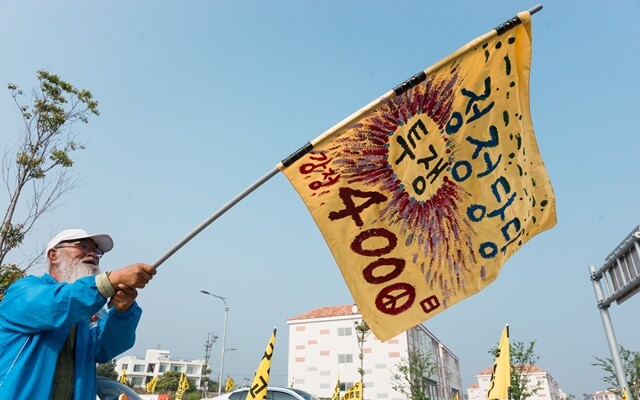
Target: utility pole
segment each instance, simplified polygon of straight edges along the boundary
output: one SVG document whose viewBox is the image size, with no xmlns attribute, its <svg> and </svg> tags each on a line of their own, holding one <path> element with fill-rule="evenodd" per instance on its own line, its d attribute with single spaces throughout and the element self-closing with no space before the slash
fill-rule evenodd
<svg viewBox="0 0 640 400">
<path fill-rule="evenodd" d="M 205 358 L 204 356 L 205 364 L 205 368 L 202 375 L 206 377 L 207 386 L 206 384 L 205 390 L 208 391 L 208 385 L 209 379 L 207 371 L 209 368 L 209 361 L 211 353 L 211 349 L 213 345 L 218 337 L 214 335 L 211 331 L 208 335 L 207 340 L 204 345 L 205 349 Z"/>
</svg>

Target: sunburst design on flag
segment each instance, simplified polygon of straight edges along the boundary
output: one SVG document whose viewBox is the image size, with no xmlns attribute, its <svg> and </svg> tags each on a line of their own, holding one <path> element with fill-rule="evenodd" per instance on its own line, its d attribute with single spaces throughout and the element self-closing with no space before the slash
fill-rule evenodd
<svg viewBox="0 0 640 400">
<path fill-rule="evenodd" d="M 420 269 L 430 287 L 438 287 L 443 294 L 442 303 L 446 307 L 448 298 L 460 291 L 465 292 L 465 276 L 475 273 L 481 276 L 482 270 L 471 270 L 477 263 L 472 238 L 474 232 L 461 206 L 469 195 L 462 187 L 451 179 L 448 174 L 449 167 L 443 167 L 436 186 L 431 188 L 422 196 L 418 196 L 398 174 L 397 166 L 391 156 L 390 150 L 400 129 L 417 120 L 426 121 L 432 128 L 428 134 L 429 143 L 437 142 L 443 158 L 442 165 L 451 165 L 455 162 L 457 145 L 445 132 L 445 127 L 451 115 L 455 89 L 460 80 L 455 64 L 445 79 L 428 79 L 425 83 L 389 100 L 336 139 L 330 149 L 334 162 L 343 178 L 350 183 L 362 183 L 390 196 L 389 200 L 379 213 L 379 219 L 395 227 L 403 237 L 405 247 L 419 249 L 414 253 L 411 262 Z"/>
</svg>

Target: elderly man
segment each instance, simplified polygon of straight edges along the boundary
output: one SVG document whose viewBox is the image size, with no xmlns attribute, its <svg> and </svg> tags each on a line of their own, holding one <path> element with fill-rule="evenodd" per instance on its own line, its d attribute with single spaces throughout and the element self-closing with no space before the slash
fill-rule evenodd
<svg viewBox="0 0 640 400">
<path fill-rule="evenodd" d="M 139 289 L 145 287 L 156 272 L 153 266 L 137 263 L 123 268 L 100 273 L 99 259 L 114 246 L 110 236 L 103 234 L 91 234 L 79 229 L 61 231 L 48 243 L 45 255 L 49 265 L 49 273 L 40 277 L 28 276 L 17 281 L 6 290 L 4 299 L 0 304 L 0 399 L 64 399 L 87 400 L 96 398 L 96 363 L 107 362 L 134 345 L 136 328 L 142 311 L 135 301 Z"/>
</svg>

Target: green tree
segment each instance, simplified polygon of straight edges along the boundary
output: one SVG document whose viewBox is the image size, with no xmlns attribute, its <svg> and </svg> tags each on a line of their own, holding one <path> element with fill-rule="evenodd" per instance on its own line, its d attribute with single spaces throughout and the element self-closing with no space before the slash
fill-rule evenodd
<svg viewBox="0 0 640 400">
<path fill-rule="evenodd" d="M 536 341 L 534 340 L 527 345 L 523 342 L 519 341 L 514 341 L 510 342 L 510 355 L 511 375 L 510 379 L 511 389 L 511 396 L 512 400 L 524 400 L 537 394 L 540 388 L 540 382 L 531 383 L 531 374 L 539 357 L 534 350 Z M 498 351 L 498 345 L 489 351 L 495 358 Z"/>
<path fill-rule="evenodd" d="M 628 397 L 633 400 L 640 400 L 640 352 L 630 350 L 619 345 L 619 351 L 622 365 L 630 392 Z M 601 379 L 609 385 L 609 390 L 620 396 L 623 396 L 615 373 L 612 358 L 600 358 L 594 356 L 596 362 L 591 365 L 599 367 L 607 374 Z"/>
<path fill-rule="evenodd" d="M 104 363 L 100 364 L 97 364 L 96 369 L 96 375 L 116 380 L 118 378 L 118 374 L 115 369 L 116 364 L 116 360 L 114 359 L 109 362 Z"/>
<path fill-rule="evenodd" d="M 87 122 L 91 115 L 99 116 L 98 102 L 93 99 L 90 91 L 77 88 L 55 75 L 40 69 L 36 74 L 40 88 L 33 90 L 30 104 L 24 101 L 22 90 L 14 83 L 8 83 L 8 89 L 22 119 L 22 136 L 15 152 L 6 150 L 2 159 L 2 175 L 8 194 L 7 209 L 0 226 L 0 301 L 4 290 L 16 279 L 24 275 L 28 268 L 36 263 L 41 256 L 34 257 L 24 268 L 18 263 L 4 263 L 7 254 L 21 245 L 40 217 L 53 210 L 58 200 L 76 185 L 76 181 L 68 176 L 66 170 L 74 165 L 70 155 L 74 151 L 84 149 L 83 145 L 75 141 L 77 134 L 71 129 L 76 122 Z"/>
<path fill-rule="evenodd" d="M 178 385 L 181 377 L 181 373 L 174 371 L 167 371 L 162 374 L 159 378 L 155 389 L 175 392 L 178 388 Z"/>
<path fill-rule="evenodd" d="M 356 336 L 359 349 L 359 355 L 360 365 L 358 369 L 358 373 L 360 374 L 360 380 L 362 384 L 362 392 L 361 394 L 363 400 L 364 398 L 364 387 L 365 389 L 364 380 L 364 374 L 365 374 L 363 366 L 364 364 L 364 343 L 370 333 L 370 329 L 366 321 L 363 320 L 359 322 L 356 320 L 355 325 Z"/>
<path fill-rule="evenodd" d="M 429 400 L 427 379 L 437 371 L 437 364 L 432 358 L 432 353 L 423 354 L 420 350 L 409 350 L 407 358 L 402 358 L 400 362 L 395 366 L 396 370 L 393 375 L 395 382 L 392 383 L 392 388 L 396 391 L 403 394 L 408 400 Z"/>
</svg>

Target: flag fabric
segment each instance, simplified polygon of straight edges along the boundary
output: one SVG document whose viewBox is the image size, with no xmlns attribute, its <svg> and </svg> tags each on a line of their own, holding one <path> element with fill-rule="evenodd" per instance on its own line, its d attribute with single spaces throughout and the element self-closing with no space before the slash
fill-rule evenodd
<svg viewBox="0 0 640 400">
<path fill-rule="evenodd" d="M 126 379 L 127 370 L 125 369 L 123 369 L 122 374 L 119 379 L 119 382 L 125 384 L 127 384 L 127 377 Z"/>
<path fill-rule="evenodd" d="M 227 393 L 233 390 L 235 386 L 235 383 L 231 376 L 228 376 L 226 380 L 225 387 L 225 392 L 227 392 Z"/>
<path fill-rule="evenodd" d="M 510 381 L 511 373 L 510 352 L 509 329 L 507 324 L 503 330 L 500 340 L 489 385 L 489 389 L 487 393 L 487 400 L 510 400 Z"/>
<path fill-rule="evenodd" d="M 362 382 L 358 381 L 346 391 L 344 395 L 341 399 L 342 400 L 362 400 Z"/>
<path fill-rule="evenodd" d="M 146 384 L 146 389 L 147 393 L 154 393 L 158 378 L 159 377 L 155 376 Z"/>
<path fill-rule="evenodd" d="M 182 397 L 185 392 L 189 390 L 189 384 L 187 376 L 183 373 L 181 373 L 181 377 L 179 382 L 178 384 L 178 388 L 175 395 L 175 399 L 178 400 L 182 400 Z"/>
<path fill-rule="evenodd" d="M 476 39 L 363 108 L 305 146 L 278 165 L 306 204 L 336 261 L 347 285 L 364 318 L 378 339 L 385 341 L 478 292 L 495 280 L 504 262 L 533 236 L 556 225 L 555 198 L 534 135 L 529 107 L 529 77 L 531 58 L 531 17 L 528 11 L 517 15 L 518 24 L 498 36 L 498 28 Z"/>
<path fill-rule="evenodd" d="M 454 399 L 452 400 L 459 400 L 458 392 L 456 392 L 454 396 Z"/>
<path fill-rule="evenodd" d="M 181 382 L 181 389 L 183 389 L 185 391 L 189 390 L 189 382 L 187 376 L 183 374 L 183 378 Z"/>
<path fill-rule="evenodd" d="M 337 381 L 335 386 L 333 395 L 331 399 L 332 400 L 340 400 L 340 381 L 339 374 L 337 380 Z"/>
<path fill-rule="evenodd" d="M 622 400 L 628 400 L 628 397 L 626 389 L 627 388 L 623 388 L 622 396 Z"/>
<path fill-rule="evenodd" d="M 266 397 L 272 356 L 273 356 L 276 334 L 276 329 L 274 328 L 264 354 L 260 362 L 257 370 L 247 395 L 246 400 L 264 400 Z"/>
</svg>

